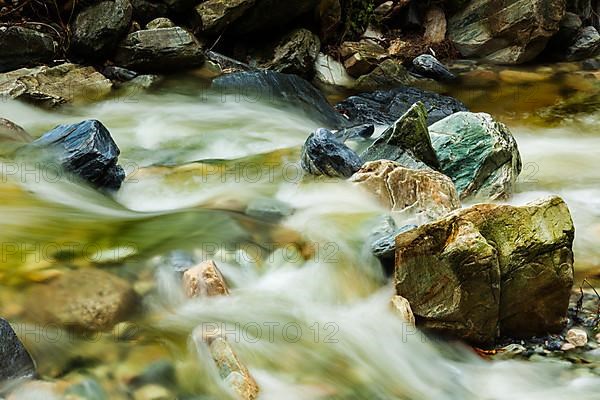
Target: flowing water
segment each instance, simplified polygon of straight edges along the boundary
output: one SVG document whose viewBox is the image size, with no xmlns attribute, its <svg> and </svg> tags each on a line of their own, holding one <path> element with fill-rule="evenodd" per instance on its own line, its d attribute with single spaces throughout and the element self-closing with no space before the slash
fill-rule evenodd
<svg viewBox="0 0 600 400">
<path fill-rule="evenodd" d="M 130 93 L 99 102 L 48 112 L 17 102 L 2 103 L 0 113 L 38 136 L 58 124 L 93 118 L 104 122 L 121 149 L 121 162 L 129 173 L 125 185 L 111 198 L 49 171 L 7 160 L 2 163 L 2 189 L 0 203 L 0 234 L 2 246 L 0 313 L 13 322 L 44 375 L 70 383 L 93 377 L 110 398 L 128 398 L 126 383 L 151 363 L 166 359 L 176 367 L 178 398 L 231 398 L 231 394 L 219 377 L 205 351 L 190 338 L 191 333 L 218 327 L 228 332 L 228 338 L 261 387 L 261 399 L 534 399 L 597 398 L 600 390 L 600 363 L 577 367 L 565 362 L 487 361 L 462 344 L 436 341 L 408 327 L 389 310 L 388 303 L 393 291 L 376 259 L 370 254 L 367 237 L 385 210 L 346 182 L 302 178 L 298 161 L 299 146 L 318 124 L 312 117 L 280 104 L 233 97 L 207 91 L 204 83 L 191 78 L 171 81 L 152 93 Z M 549 127 L 539 123 L 523 105 L 500 98 L 487 102 L 468 98 L 456 91 L 476 111 L 490 110 L 510 125 L 522 152 L 524 167 L 513 203 L 520 204 L 552 192 L 562 195 L 570 206 L 577 229 L 575 251 L 578 276 L 592 276 L 600 266 L 600 139 L 596 127 L 600 114 L 593 114 Z M 128 326 L 136 335 L 115 331 L 91 337 L 72 334 L 27 322 L 24 299 L 30 286 L 40 284 L 70 268 L 104 268 L 133 282 L 137 291 L 146 294 L 142 311 Z M 200 259 L 214 258 L 233 289 L 230 297 L 186 301 L 173 266 L 160 257 L 172 251 L 188 251 Z"/>
</svg>

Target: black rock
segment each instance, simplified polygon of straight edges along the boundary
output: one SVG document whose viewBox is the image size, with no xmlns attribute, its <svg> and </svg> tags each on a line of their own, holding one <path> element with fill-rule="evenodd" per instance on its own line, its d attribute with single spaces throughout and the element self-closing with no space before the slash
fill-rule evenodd
<svg viewBox="0 0 600 400">
<path fill-rule="evenodd" d="M 136 72 L 123 68 L 115 66 L 107 66 L 102 70 L 102 74 L 110 80 L 124 82 L 129 81 L 133 79 L 139 75 Z"/>
<path fill-rule="evenodd" d="M 415 58 L 412 62 L 413 72 L 423 77 L 441 81 L 451 81 L 457 78 L 446 67 L 433 56 L 428 54 L 424 54 Z"/>
<path fill-rule="evenodd" d="M 197 39 L 189 32 L 180 27 L 143 30 L 130 33 L 118 46 L 114 59 L 116 65 L 146 73 L 161 72 L 171 72 L 201 66 L 205 59 L 201 46 Z"/>
<path fill-rule="evenodd" d="M 98 188 L 116 190 L 120 187 L 125 175 L 123 168 L 117 164 L 120 151 L 109 132 L 102 123 L 96 120 L 87 120 L 80 123 L 71 125 L 60 125 L 25 147 L 33 150 L 38 149 L 49 150 L 53 160 L 57 160 L 65 170 L 73 173 Z"/>
<path fill-rule="evenodd" d="M 336 139 L 335 135 L 326 129 L 321 128 L 310 135 L 303 146 L 301 164 L 303 169 L 310 174 L 319 176 L 322 175 L 334 177 L 348 178 L 360 169 L 363 163 L 358 155 L 352 150 Z"/>
<path fill-rule="evenodd" d="M 166 4 L 159 0 L 130 0 L 133 8 L 133 19 L 143 25 L 145 25 L 152 20 L 160 17 L 164 17 L 168 15 L 168 9 Z"/>
<path fill-rule="evenodd" d="M 336 132 L 336 136 L 340 141 L 344 142 L 350 139 L 359 139 L 357 138 L 365 139 L 370 138 L 374 134 L 375 128 L 373 124 L 364 124 L 345 129 Z"/>
<path fill-rule="evenodd" d="M 225 75 L 214 80 L 212 84 L 213 89 L 225 92 L 239 93 L 250 101 L 272 102 L 279 106 L 281 104 L 300 109 L 326 127 L 334 130 L 348 126 L 347 120 L 330 105 L 324 95 L 307 81 L 297 76 L 270 71 L 253 71 L 249 72 L 241 72 Z"/>
<path fill-rule="evenodd" d="M 36 373 L 35 365 L 29 353 L 17 336 L 10 324 L 5 320 L 0 317 L 0 393 L 5 389 L 5 385 L 10 385 L 11 381 L 22 379 L 26 379 L 35 377 Z"/>
<path fill-rule="evenodd" d="M 429 125 L 459 111 L 468 111 L 465 105 L 457 99 L 431 92 L 411 87 L 399 87 L 388 91 L 378 91 L 352 96 L 335 106 L 338 111 L 348 117 L 351 125 L 369 124 L 382 125 L 390 125 L 397 121 L 414 104 L 419 101 L 423 103 L 428 113 L 427 121 Z"/>
<path fill-rule="evenodd" d="M 58 44 L 51 35 L 27 28 L 19 26 L 0 26 L 0 72 L 4 72 L 9 71 L 23 67 L 28 67 L 51 62 L 58 52 Z"/>
<path fill-rule="evenodd" d="M 114 1 L 104 1 L 93 5 L 83 10 L 76 18 L 72 28 L 73 34 L 71 46 L 72 51 L 78 55 L 94 61 L 100 61 L 108 58 L 115 49 L 119 41 L 127 32 L 132 19 L 132 7 L 129 0 L 116 0 Z"/>
</svg>

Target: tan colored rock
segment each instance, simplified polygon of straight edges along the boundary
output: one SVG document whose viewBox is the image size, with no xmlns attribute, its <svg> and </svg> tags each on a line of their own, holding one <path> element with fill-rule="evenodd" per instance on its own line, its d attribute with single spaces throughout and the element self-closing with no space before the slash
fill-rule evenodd
<svg viewBox="0 0 600 400">
<path fill-rule="evenodd" d="M 112 88 L 112 83 L 92 67 L 85 67 L 68 63 L 52 67 L 43 66 L 29 69 L 25 68 L 5 73 L 0 75 L 0 97 L 5 96 L 15 99 L 20 99 L 49 106 L 55 106 L 66 103 L 96 101 L 108 95 Z"/>
<path fill-rule="evenodd" d="M 170 28 L 177 26 L 169 19 L 164 17 L 160 17 L 152 20 L 146 24 L 145 28 L 149 30 L 155 29 Z"/>
<path fill-rule="evenodd" d="M 401 296 L 395 295 L 397 296 L 393 296 L 390 303 L 393 311 L 409 325 L 415 327 L 415 318 L 408 300 Z"/>
<path fill-rule="evenodd" d="M 346 59 L 344 65 L 348 73 L 354 77 L 359 77 L 372 71 L 378 64 L 381 60 L 387 57 L 387 52 L 383 47 L 370 40 L 363 40 L 359 42 L 344 42 L 340 47 L 340 54 Z"/>
<path fill-rule="evenodd" d="M 83 269 L 66 272 L 60 277 L 48 283 L 35 286 L 29 293 L 27 297 L 27 315 L 36 322 L 56 324 L 64 327 L 90 331 L 102 331 L 110 329 L 116 324 L 126 319 L 135 309 L 138 302 L 138 297 L 128 282 L 110 273 L 95 269 Z"/>
<path fill-rule="evenodd" d="M 564 327 L 570 294 L 573 283 L 573 258 L 572 247 L 574 236 L 573 224 L 567 205 L 558 197 L 551 197 L 520 207 L 506 205 L 482 204 L 453 212 L 446 217 L 399 235 L 396 239 L 396 292 L 409 301 L 415 314 L 425 327 L 476 343 L 492 343 L 498 335 L 510 337 L 527 337 L 559 331 Z"/>
<path fill-rule="evenodd" d="M 427 11 L 425 18 L 425 31 L 424 38 L 428 43 L 436 44 L 444 41 L 446 35 L 447 23 L 444 11 L 440 7 L 434 6 Z"/>
<path fill-rule="evenodd" d="M 229 289 L 222 275 L 214 261 L 210 260 L 189 269 L 183 274 L 183 281 L 184 291 L 187 297 L 191 298 L 200 297 L 206 297 L 224 295 L 229 295 Z"/>
<path fill-rule="evenodd" d="M 245 365 L 241 363 L 228 341 L 224 338 L 218 337 L 211 341 L 209 345 L 210 352 L 216 364 L 222 379 L 231 386 L 232 389 L 239 395 L 241 399 L 248 400 L 252 400 L 257 398 L 259 392 L 259 388 L 256 382 Z"/>
<path fill-rule="evenodd" d="M 390 45 L 388 49 L 388 54 L 392 56 L 403 56 L 406 51 L 412 46 L 409 42 L 401 40 L 402 39 L 394 39 L 390 41 Z"/>
<path fill-rule="evenodd" d="M 436 171 L 424 169 L 412 169 L 406 168 L 396 162 L 387 160 L 366 162 L 360 170 L 351 177 L 350 181 L 372 193 L 377 197 L 381 204 L 393 211 L 402 211 L 406 213 L 413 214 L 426 220 L 434 220 L 460 207 L 460 203 L 457 192 L 450 178 Z"/>
<path fill-rule="evenodd" d="M 567 342 L 571 344 L 575 347 L 582 347 L 586 345 L 588 341 L 587 331 L 577 328 L 572 328 L 567 332 L 566 337 Z"/>
</svg>

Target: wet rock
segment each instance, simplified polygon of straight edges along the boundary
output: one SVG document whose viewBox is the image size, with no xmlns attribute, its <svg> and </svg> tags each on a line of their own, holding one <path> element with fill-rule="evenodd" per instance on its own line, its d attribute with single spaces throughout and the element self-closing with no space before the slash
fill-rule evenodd
<svg viewBox="0 0 600 400">
<path fill-rule="evenodd" d="M 600 50 L 600 35 L 594 26 L 589 26 L 580 30 L 577 35 L 573 44 L 566 50 L 566 60 L 571 61 L 575 61 L 596 56 Z"/>
<path fill-rule="evenodd" d="M 278 72 L 301 75 L 306 76 L 311 74 L 321 46 L 318 36 L 306 29 L 297 29 L 284 38 L 275 49 L 273 59 L 268 63 L 267 68 L 272 69 Z"/>
<path fill-rule="evenodd" d="M 10 381 L 22 379 L 29 379 L 35 377 L 36 373 L 35 365 L 27 350 L 17 336 L 10 324 L 5 320 L 0 317 L 0 393 L 4 389 L 3 385 Z"/>
<path fill-rule="evenodd" d="M 212 88 L 219 91 L 240 94 L 254 102 L 259 101 L 277 103 L 295 107 L 315 119 L 329 128 L 341 128 L 347 126 L 347 120 L 332 108 L 322 93 L 305 80 L 295 75 L 284 74 L 272 71 L 253 71 L 251 72 L 242 72 L 225 75 L 214 80 L 212 84 Z"/>
<path fill-rule="evenodd" d="M 136 389 L 133 393 L 133 400 L 157 400 L 176 399 L 175 395 L 166 388 L 162 386 L 154 384 L 149 384 Z"/>
<path fill-rule="evenodd" d="M 110 273 L 94 269 L 81 269 L 67 272 L 63 275 L 47 284 L 38 285 L 31 290 L 28 297 L 27 313 L 33 319 L 41 323 L 50 323 L 77 330 L 94 331 L 102 331 L 110 329 L 117 323 L 122 321 L 130 315 L 134 310 L 138 301 L 137 296 L 128 282 Z"/>
<path fill-rule="evenodd" d="M 440 171 L 451 178 L 455 184 L 461 198 L 476 197 L 495 199 L 505 198 L 510 196 L 522 166 L 517 144 L 509 130 L 504 124 L 496 122 L 489 114 L 461 112 L 452 115 L 434 124 L 429 127 L 432 144 L 441 166 Z"/>
<path fill-rule="evenodd" d="M 336 137 L 338 137 L 340 141 L 345 142 L 346 140 L 359 138 L 364 139 L 370 138 L 374 134 L 375 130 L 374 125 L 370 124 L 364 124 L 349 128 L 336 132 Z"/>
<path fill-rule="evenodd" d="M 78 14 L 72 28 L 73 35 L 72 37 L 71 48 L 74 53 L 91 60 L 100 61 L 109 57 L 115 50 L 119 40 L 127 33 L 132 19 L 132 7 L 129 0 L 117 0 L 113 1 L 103 1 L 88 7 Z"/>
<path fill-rule="evenodd" d="M 66 103 L 94 101 L 102 98 L 109 94 L 112 88 L 112 83 L 92 67 L 85 67 L 72 64 L 64 64 L 54 67 L 48 67 L 44 66 L 31 69 L 20 69 L 0 75 L 0 98 L 3 96 L 21 100 L 45 106 L 52 107 Z"/>
<path fill-rule="evenodd" d="M 276 222 L 293 214 L 294 210 L 289 204 L 275 199 L 267 198 L 265 199 L 257 199 L 250 201 L 245 211 L 245 214 L 256 218 Z"/>
<path fill-rule="evenodd" d="M 357 154 L 337 139 L 333 133 L 324 128 L 320 128 L 315 132 L 310 135 L 303 146 L 301 164 L 303 169 L 310 174 L 319 176 L 322 175 L 333 177 L 348 178 L 360 169 L 363 163 Z"/>
<path fill-rule="evenodd" d="M 168 15 L 168 10 L 167 5 L 160 0 L 130 0 L 133 10 L 133 19 L 144 25 L 153 20 L 160 17 L 164 17 Z"/>
<path fill-rule="evenodd" d="M 411 87 L 400 87 L 387 91 L 378 91 L 370 93 L 365 93 L 350 97 L 335 106 L 337 110 L 348 117 L 351 124 L 356 125 L 369 123 L 377 125 L 390 125 L 394 123 L 404 114 L 408 111 L 411 106 L 417 102 L 422 102 L 427 110 L 427 121 L 429 125 L 459 111 L 468 111 L 465 105 L 456 99 Z"/>
<path fill-rule="evenodd" d="M 243 16 L 245 12 L 255 5 L 256 0 L 208 0 L 199 4 L 195 9 L 201 21 L 201 28 L 202 32 L 215 35 L 222 33 L 229 25 Z"/>
<path fill-rule="evenodd" d="M 50 162 L 57 162 L 64 168 L 94 186 L 102 189 L 117 190 L 120 186 L 125 176 L 124 170 L 118 164 L 119 149 L 106 128 L 102 123 L 96 120 L 87 120 L 80 123 L 71 125 L 61 125 L 48 132 L 25 148 L 30 151 L 41 151 Z"/>
<path fill-rule="evenodd" d="M 22 127 L 4 118 L 0 118 L 0 142 L 9 142 L 26 143 L 30 143 L 33 139 Z"/>
<path fill-rule="evenodd" d="M 436 6 L 432 6 L 426 13 L 425 18 L 425 30 L 424 39 L 428 42 L 434 44 L 441 43 L 445 39 L 447 27 L 447 23 L 445 14 L 442 8 Z"/>
<path fill-rule="evenodd" d="M 183 285 L 185 294 L 188 298 L 205 297 L 224 295 L 229 295 L 229 288 L 215 262 L 211 260 L 202 263 L 185 271 L 183 275 Z"/>
<path fill-rule="evenodd" d="M 148 30 L 167 28 L 172 28 L 177 26 L 169 19 L 164 17 L 160 17 L 162 18 L 157 18 L 152 20 L 146 24 L 145 28 Z"/>
<path fill-rule="evenodd" d="M 405 166 L 412 168 L 423 168 L 427 166 L 438 170 L 440 167 L 436 154 L 432 146 L 427 126 L 427 113 L 425 107 L 422 102 L 417 102 L 378 138 L 366 151 L 361 154 L 361 158 L 366 161 L 385 160 L 389 160 L 396 161 Z"/>
<path fill-rule="evenodd" d="M 322 86 L 332 86 L 350 88 L 354 86 L 354 80 L 347 72 L 344 66 L 333 57 L 320 53 L 315 62 L 315 81 Z"/>
<path fill-rule="evenodd" d="M 419 75 L 424 77 L 429 78 L 440 81 L 451 81 L 456 78 L 446 67 L 433 56 L 428 54 L 424 54 L 417 57 L 412 61 L 413 71 Z"/>
<path fill-rule="evenodd" d="M 584 347 L 588 342 L 588 338 L 587 333 L 585 330 L 577 328 L 569 329 L 565 337 L 566 341 L 575 347 Z"/>
<path fill-rule="evenodd" d="M 212 51 L 207 51 L 206 54 L 207 59 L 214 63 L 218 65 L 223 73 L 230 73 L 252 71 L 257 69 L 247 64 L 226 56 Z"/>
<path fill-rule="evenodd" d="M 415 327 L 415 318 L 411 308 L 410 304 L 407 299 L 397 295 L 393 296 L 390 303 L 393 311 L 395 313 L 405 322 L 409 325 Z"/>
<path fill-rule="evenodd" d="M 133 79 L 138 76 L 137 72 L 132 71 L 127 69 L 115 66 L 107 66 L 102 70 L 102 74 L 109 79 L 115 81 L 124 82 L 129 81 Z"/>
<path fill-rule="evenodd" d="M 417 225 L 406 225 L 400 228 L 397 228 L 394 223 L 391 230 L 383 231 L 378 231 L 371 235 L 370 239 L 371 243 L 371 251 L 373 255 L 380 259 L 385 267 L 391 262 L 392 266 L 389 270 L 393 272 L 393 265 L 395 258 L 395 251 L 396 247 L 395 242 L 395 238 L 400 234 L 411 230 L 417 227 Z"/>
<path fill-rule="evenodd" d="M 167 28 L 137 31 L 129 34 L 119 45 L 114 59 L 115 63 L 120 66 L 142 72 L 168 72 L 201 66 L 205 58 L 200 44 L 192 34 L 179 27 Z"/>
<path fill-rule="evenodd" d="M 24 67 L 30 67 L 51 62 L 57 55 L 59 47 L 57 41 L 51 35 L 32 29 L 20 26 L 0 26 L 0 72 L 9 71 Z"/>
<path fill-rule="evenodd" d="M 392 211 L 401 211 L 405 214 L 415 216 L 420 223 L 426 222 L 437 219 L 460 207 L 460 202 L 454 185 L 448 177 L 438 172 L 430 170 L 415 170 L 404 167 L 398 163 L 387 160 L 380 160 L 365 163 L 359 171 L 351 177 L 351 181 L 371 193 L 386 207 Z"/>
<path fill-rule="evenodd" d="M 549 38 L 559 30 L 559 24 L 565 13 L 565 0 L 513 0 L 502 2 L 495 0 L 474 0 L 469 3 L 467 7 L 458 12 L 449 20 L 448 29 L 448 36 L 464 57 L 482 58 L 491 62 L 503 64 L 518 64 L 530 61 L 539 55 L 545 47 Z"/>
<path fill-rule="evenodd" d="M 483 204 L 456 211 L 444 218 L 400 235 L 396 239 L 396 288 L 398 294 L 408 299 L 418 320 L 423 327 L 476 343 L 492 343 L 499 335 L 507 337 L 528 337 L 561 331 L 566 322 L 566 315 L 573 278 L 573 259 L 572 246 L 574 235 L 574 228 L 567 205 L 559 197 L 551 197 L 520 207 L 505 205 Z"/>
<path fill-rule="evenodd" d="M 410 85 L 413 83 L 414 79 L 409 73 L 402 63 L 393 59 L 386 59 L 375 67 L 371 72 L 358 78 L 354 85 L 354 89 L 358 91 L 370 91 L 394 88 L 399 86 Z"/>
<path fill-rule="evenodd" d="M 564 56 L 565 51 L 574 41 L 574 40 L 582 26 L 581 18 L 577 14 L 567 11 L 561 20 L 559 27 L 559 31 L 552 37 L 548 43 L 545 51 L 551 54 L 555 58 L 559 59 Z"/>
</svg>

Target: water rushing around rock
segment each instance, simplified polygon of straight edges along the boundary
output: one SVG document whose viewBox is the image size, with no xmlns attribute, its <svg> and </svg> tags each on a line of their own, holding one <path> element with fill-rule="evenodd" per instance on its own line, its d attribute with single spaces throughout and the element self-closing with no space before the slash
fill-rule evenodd
<svg viewBox="0 0 600 400">
<path fill-rule="evenodd" d="M 50 113 L 16 102 L 2 103 L 1 113 L 37 136 L 57 125 L 91 118 L 103 121 L 122 151 L 120 161 L 129 175 L 114 199 L 43 170 L 27 169 L 6 160 L 2 164 L 1 242 L 5 244 L 0 271 L 0 315 L 21 322 L 27 287 L 62 273 L 66 267 L 103 267 L 132 282 L 136 292 L 146 295 L 142 309 L 131 323 L 131 338 L 120 324 L 110 333 L 89 337 L 74 336 L 55 327 L 14 324 L 38 364 L 39 372 L 70 382 L 83 376 L 97 379 L 110 398 L 126 398 L 122 383 L 131 381 L 153 362 L 169 359 L 176 371 L 177 387 L 170 389 L 181 396 L 202 393 L 217 399 L 232 397 L 203 350 L 189 336 L 195 330 L 220 328 L 230 333 L 228 338 L 257 381 L 264 399 L 362 398 L 385 399 L 534 399 L 595 398 L 600 389 L 599 365 L 582 371 L 559 362 L 538 364 L 510 361 L 486 362 L 462 345 L 432 340 L 400 321 L 388 307 L 392 286 L 380 287 L 386 280 L 378 262 L 371 254 L 367 238 L 384 209 L 350 182 L 301 178 L 300 149 L 309 133 L 320 125 L 313 117 L 271 100 L 212 93 L 191 80 L 170 82 L 154 93 L 129 92 L 109 100 Z M 595 130 L 600 114 L 593 114 L 582 120 L 548 128 L 497 115 L 511 126 L 523 158 L 523 170 L 513 202 L 518 205 L 552 192 L 563 196 L 572 211 L 577 231 L 575 248 L 576 269 L 582 277 L 600 268 L 600 183 L 598 150 L 600 139 Z M 156 257 L 178 250 L 189 251 L 199 258 L 214 258 L 232 289 L 230 297 L 185 300 L 177 269 Z"/>
</svg>

